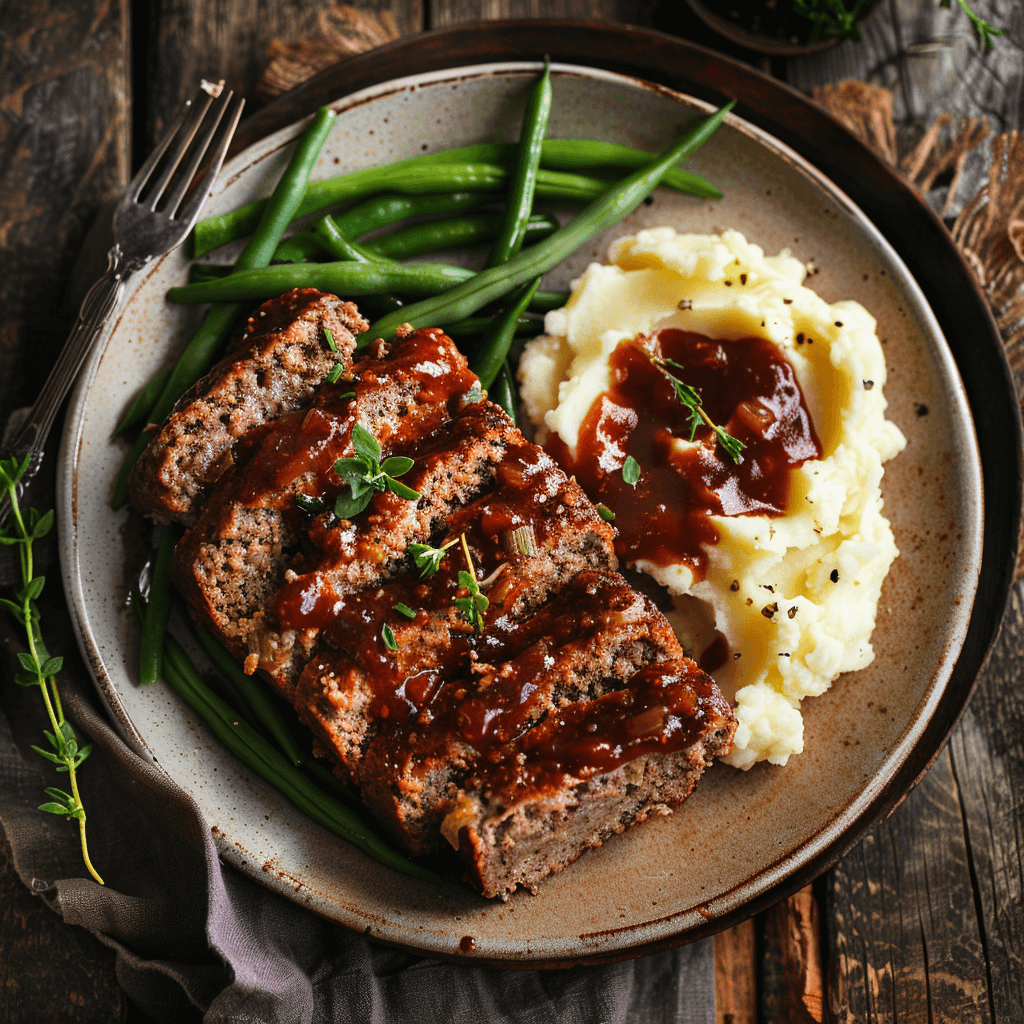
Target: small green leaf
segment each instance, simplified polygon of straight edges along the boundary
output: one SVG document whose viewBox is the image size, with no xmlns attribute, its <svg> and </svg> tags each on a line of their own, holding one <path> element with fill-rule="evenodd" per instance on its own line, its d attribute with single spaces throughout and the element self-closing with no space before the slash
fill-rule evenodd
<svg viewBox="0 0 1024 1024">
<path fill-rule="evenodd" d="M 324 383 L 336 383 L 341 377 L 343 373 L 343 365 L 339 363 L 333 366 L 324 378 Z M 354 392 L 337 397 L 341 398 L 354 397 Z"/>
<path fill-rule="evenodd" d="M 60 804 L 49 802 L 38 806 L 40 811 L 71 817 L 73 812 L 68 810 L 68 808 Z"/>
<path fill-rule="evenodd" d="M 91 743 L 80 749 L 75 760 L 75 767 L 79 766 L 91 753 L 94 745 Z"/>
<path fill-rule="evenodd" d="M 40 671 L 43 676 L 49 677 L 57 675 L 61 671 L 63 664 L 63 657 L 59 656 L 55 656 L 49 658 L 42 666 Z"/>
<path fill-rule="evenodd" d="M 21 672 L 17 672 L 14 676 L 14 681 L 17 685 L 27 687 L 35 686 L 39 685 L 39 677 L 33 673 Z"/>
<path fill-rule="evenodd" d="M 0 545 L 10 546 L 25 543 L 21 537 L 11 536 L 5 533 L 0 533 Z"/>
<path fill-rule="evenodd" d="M 411 469 L 414 464 L 414 460 L 408 457 L 396 456 L 391 456 L 382 463 L 380 468 L 383 473 L 392 477 L 398 477 L 403 475 Z"/>
<path fill-rule="evenodd" d="M 22 600 L 36 601 L 44 589 L 45 581 L 45 577 L 39 576 L 33 579 L 24 587 L 18 592 L 17 596 Z"/>
<path fill-rule="evenodd" d="M 386 647 L 392 651 L 398 650 L 398 644 L 391 628 L 386 624 L 383 625 L 381 634 Z"/>
<path fill-rule="evenodd" d="M 27 672 L 38 674 L 38 668 L 33 656 L 28 652 L 22 651 L 17 654 L 18 661 L 21 667 Z"/>
<path fill-rule="evenodd" d="M 331 330 L 325 327 L 324 326 L 323 331 L 324 336 L 329 348 L 333 353 L 338 351 L 336 343 Z"/>
<path fill-rule="evenodd" d="M 379 462 L 381 455 L 381 449 L 377 440 L 361 422 L 357 422 L 352 429 L 351 438 L 354 449 L 359 456 L 372 461 L 375 467 Z"/>
<path fill-rule="evenodd" d="M 51 752 L 34 745 L 30 748 L 43 757 L 52 762 L 58 764 L 62 763 L 60 758 L 55 754 Z"/>
<path fill-rule="evenodd" d="M 410 619 L 415 619 L 417 615 L 417 612 L 404 603 L 399 602 L 392 607 L 394 611 Z"/>
<path fill-rule="evenodd" d="M 350 519 L 362 512 L 368 505 L 373 494 L 372 490 L 368 489 L 357 496 L 341 494 L 336 498 L 334 511 L 336 516 L 343 519 Z"/>
<path fill-rule="evenodd" d="M 33 538 L 40 539 L 46 536 L 52 530 L 55 516 L 54 511 L 52 509 L 43 515 L 33 529 Z"/>
<path fill-rule="evenodd" d="M 412 556 L 415 564 L 421 571 L 421 578 L 428 578 L 434 575 L 439 569 L 441 560 L 444 556 L 448 548 L 454 545 L 457 541 L 452 541 L 440 548 L 435 548 L 427 544 L 419 543 L 410 544 L 408 550 Z"/>
<path fill-rule="evenodd" d="M 615 513 L 610 510 L 606 505 L 602 504 L 596 505 L 596 510 L 601 518 L 608 523 L 615 521 Z"/>
<path fill-rule="evenodd" d="M 741 452 L 747 446 L 734 437 L 725 432 L 721 427 L 716 427 L 715 430 L 718 440 L 722 447 L 734 462 L 739 463 L 742 459 Z"/>
<path fill-rule="evenodd" d="M 23 607 L 5 598 L 0 598 L 0 606 L 8 610 L 15 618 L 19 623 L 24 624 Z"/>
<path fill-rule="evenodd" d="M 365 462 L 362 458 L 341 458 L 335 461 L 334 466 L 335 471 L 344 481 L 351 477 L 365 478 L 368 472 L 368 468 Z"/>
<path fill-rule="evenodd" d="M 405 485 L 389 476 L 385 476 L 388 489 L 401 498 L 411 501 L 416 501 L 421 497 L 420 493 Z"/>
<path fill-rule="evenodd" d="M 295 495 L 295 505 L 302 511 L 311 515 L 316 515 L 324 509 L 324 503 L 321 499 L 308 495 L 299 493 Z"/>
<path fill-rule="evenodd" d="M 58 788 L 52 787 L 48 787 L 43 790 L 45 794 L 57 800 L 62 800 L 65 804 L 74 803 L 73 799 L 71 795 Z"/>
<path fill-rule="evenodd" d="M 60 723 L 59 730 L 61 737 L 67 742 L 73 741 L 76 739 L 76 735 L 70 723 L 66 719 Z"/>
<path fill-rule="evenodd" d="M 627 456 L 622 468 L 622 477 L 625 483 L 635 488 L 635 487 L 641 476 L 641 469 L 639 464 L 633 456 Z"/>
</svg>

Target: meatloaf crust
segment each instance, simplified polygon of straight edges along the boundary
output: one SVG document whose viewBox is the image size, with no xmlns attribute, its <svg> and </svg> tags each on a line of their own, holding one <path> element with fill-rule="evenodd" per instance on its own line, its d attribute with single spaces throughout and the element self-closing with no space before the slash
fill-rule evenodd
<svg viewBox="0 0 1024 1024">
<path fill-rule="evenodd" d="M 307 404 L 322 381 L 336 364 L 349 370 L 356 335 L 369 327 L 353 304 L 313 289 L 295 289 L 263 304 L 248 320 L 244 333 L 229 348 L 227 355 L 178 401 L 170 415 L 135 463 L 128 483 L 133 506 L 159 521 L 192 522 L 210 487 L 232 465 L 232 451 L 240 438 L 291 410 Z"/>
</svg>

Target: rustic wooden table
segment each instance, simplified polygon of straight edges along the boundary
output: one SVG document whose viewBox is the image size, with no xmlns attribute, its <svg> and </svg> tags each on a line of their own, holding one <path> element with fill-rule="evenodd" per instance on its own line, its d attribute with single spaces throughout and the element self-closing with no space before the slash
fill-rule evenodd
<svg viewBox="0 0 1024 1024">
<path fill-rule="evenodd" d="M 1024 646 L 1024 591 L 1018 582 L 997 644 L 948 746 L 915 791 L 827 875 L 775 908 L 715 938 L 720 1021 L 1024 1021 L 1024 818 L 1024 702 L 1020 687 Z M 75 311 L 59 302 L 81 241 L 99 205 L 118 195 L 165 121 L 202 77 L 222 77 L 251 96 L 273 40 L 289 42 L 310 37 L 331 0 L 5 0 L 0 18 L 0 411 L 26 404 L 34 396 L 66 335 Z M 1024 8 L 1018 0 L 981 0 L 973 7 L 1009 31 L 988 59 L 979 56 L 962 13 L 938 9 L 937 0 L 881 0 L 859 45 L 846 44 L 816 57 L 769 61 L 713 35 L 676 0 L 359 0 L 358 7 L 392 15 L 399 35 L 490 19 L 545 16 L 614 20 L 667 30 L 757 65 L 801 88 L 857 76 L 895 89 L 897 119 L 927 120 L 943 109 L 988 116 L 994 132 L 1021 127 L 1024 92 Z M 11 866 L 9 846 L 0 832 L 0 1022 L 145 1020 L 118 987 L 111 952 L 82 930 L 66 926 L 22 887 Z M 985 171 L 980 157 L 965 170 L 964 196 Z"/>
</svg>

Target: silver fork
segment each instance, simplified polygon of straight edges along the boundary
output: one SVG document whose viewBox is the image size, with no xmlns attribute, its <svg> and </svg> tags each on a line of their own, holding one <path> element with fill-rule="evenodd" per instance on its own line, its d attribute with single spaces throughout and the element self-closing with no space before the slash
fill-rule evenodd
<svg viewBox="0 0 1024 1024">
<path fill-rule="evenodd" d="M 44 445 L 59 407 L 99 337 L 108 318 L 118 309 L 127 279 L 155 258 L 172 250 L 184 240 L 194 224 L 218 174 L 245 103 L 220 84 L 203 82 L 196 96 L 185 108 L 134 178 L 114 215 L 114 246 L 109 250 L 107 271 L 88 292 L 82 304 L 76 324 L 33 406 L 0 447 L 0 458 L 30 459 L 18 485 L 18 497 L 42 464 Z M 0 504 L 0 527 L 6 521 L 11 505 L 6 496 Z M 205 170 L 188 195 L 194 176 L 210 150 L 209 161 Z"/>
</svg>

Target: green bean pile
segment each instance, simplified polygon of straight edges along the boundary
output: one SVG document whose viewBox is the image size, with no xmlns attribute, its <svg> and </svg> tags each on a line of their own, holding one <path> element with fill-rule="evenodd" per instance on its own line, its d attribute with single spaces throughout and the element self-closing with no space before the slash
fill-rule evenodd
<svg viewBox="0 0 1024 1024">
<path fill-rule="evenodd" d="M 471 339 L 470 365 L 493 400 L 515 417 L 515 391 L 509 353 L 517 334 L 540 334 L 543 322 L 530 315 L 563 306 L 567 295 L 538 290 L 542 275 L 635 209 L 660 184 L 702 198 L 721 198 L 716 187 L 675 165 L 712 136 L 733 103 L 695 124 L 658 157 L 611 143 L 545 138 L 553 94 L 548 64 L 529 94 L 518 143 L 464 147 L 313 182 L 308 179 L 335 117 L 326 107 L 314 114 L 272 196 L 197 223 L 191 240 L 198 257 L 249 233 L 252 237 L 233 265 L 192 264 L 188 284 L 169 290 L 170 301 L 213 305 L 174 369 L 152 380 L 140 393 L 116 432 L 141 429 L 117 482 L 113 503 L 116 509 L 126 501 L 128 472 L 152 435 L 140 428 L 167 417 L 177 399 L 209 370 L 246 302 L 265 301 L 295 287 L 313 287 L 345 297 L 365 297 L 365 307 L 381 316 L 357 342 L 391 337 L 400 325 L 443 326 L 453 337 Z M 142 622 L 140 682 L 163 678 L 232 752 L 318 822 L 359 846 L 377 860 L 422 879 L 437 877 L 389 848 L 354 812 L 325 791 L 329 790 L 352 803 L 356 796 L 324 767 L 304 755 L 262 684 L 248 675 L 203 627 L 194 626 L 194 637 L 218 673 L 220 696 L 196 670 L 181 646 L 166 633 L 173 598 L 166 570 L 176 539 L 173 527 L 164 527 L 154 561 L 147 606 L 137 593 L 132 603 Z M 413 257 L 479 245 L 491 246 L 481 272 L 435 263 L 401 263 Z M 565 226 L 533 208 L 535 199 L 577 200 L 589 204 Z M 284 231 L 294 219 L 320 213 L 313 226 L 284 240 Z M 598 175 L 617 170 L 630 171 L 621 181 L 608 181 Z M 336 215 L 323 212 L 344 202 L 352 205 Z M 410 218 L 432 218 L 382 232 Z M 505 195 L 503 211 L 490 209 Z"/>
</svg>

